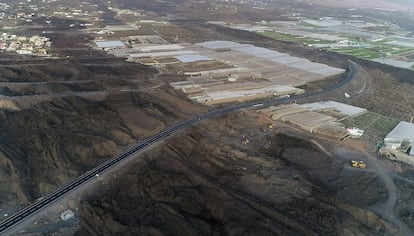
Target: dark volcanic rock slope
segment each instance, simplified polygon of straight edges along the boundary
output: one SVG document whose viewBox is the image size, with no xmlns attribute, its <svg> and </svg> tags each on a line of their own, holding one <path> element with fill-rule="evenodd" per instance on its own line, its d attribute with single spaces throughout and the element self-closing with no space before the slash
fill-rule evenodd
<svg viewBox="0 0 414 236">
<path fill-rule="evenodd" d="M 57 68 L 51 66 L 46 69 L 51 73 L 61 68 L 74 72 L 70 77 L 55 77 L 52 85 L 48 81 L 52 78 L 39 76 L 42 72 L 26 66 L 16 68 L 17 73 L 12 76 L 6 73 L 2 76 L 9 81 L 6 86 L 13 86 L 14 96 L 7 99 L 29 103 L 41 96 L 29 95 L 26 90 L 29 86 L 36 95 L 40 91 L 35 86 L 42 88 L 42 97 L 46 97 L 49 101 L 35 103 L 21 110 L 0 110 L 0 117 L 0 210 L 10 214 L 14 210 L 50 192 L 56 188 L 118 153 L 138 140 L 153 135 L 166 127 L 200 112 L 204 109 L 195 105 L 172 89 L 153 78 L 154 71 L 150 69 L 115 59 L 107 58 L 106 61 L 99 60 L 99 67 L 86 65 L 78 61 L 65 64 L 56 64 Z M 105 96 L 95 99 L 90 95 L 88 99 L 77 96 L 72 92 L 85 91 L 85 87 L 96 92 L 104 92 Z M 54 85 L 64 85 L 64 91 L 56 91 Z M 86 84 L 78 80 L 93 79 L 93 83 Z M 29 83 L 38 80 L 47 82 L 47 84 Z M 148 88 L 155 80 L 157 88 Z M 1 71 L 9 71 L 13 68 L 5 67 Z M 71 83 L 61 83 L 69 78 Z M 118 87 L 113 85 L 123 85 Z"/>
<path fill-rule="evenodd" d="M 117 173 L 108 186 L 86 197 L 80 205 L 81 228 L 76 235 L 360 235 L 393 234 L 395 229 L 376 215 L 361 207 L 383 202 L 387 196 L 383 186 L 374 173 L 356 172 L 343 167 L 346 160 L 328 156 L 320 151 L 314 144 L 296 137 L 296 134 L 282 135 L 283 130 L 263 132 L 266 124 L 259 125 L 256 119 L 242 112 L 224 118 L 202 123 L 200 126 L 194 127 L 145 153 L 127 168 Z M 241 144 L 247 137 L 249 144 Z"/>
</svg>

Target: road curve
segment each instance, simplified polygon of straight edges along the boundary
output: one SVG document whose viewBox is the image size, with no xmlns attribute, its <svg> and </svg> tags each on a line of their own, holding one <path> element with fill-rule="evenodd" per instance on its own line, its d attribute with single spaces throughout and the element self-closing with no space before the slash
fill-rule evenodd
<svg viewBox="0 0 414 236">
<path fill-rule="evenodd" d="M 145 139 L 138 143 L 133 147 L 90 170 L 65 185 L 60 187 L 56 190 L 45 197 L 41 200 L 37 201 L 0 222 L 0 234 L 7 232 L 9 230 L 42 209 L 51 204 L 82 185 L 113 166 L 132 156 L 141 150 L 155 143 L 160 141 L 177 132 L 198 122 L 241 109 L 252 108 L 258 108 L 287 103 L 295 100 L 296 99 L 305 98 L 322 94 L 335 90 L 345 85 L 353 79 L 356 72 L 355 65 L 352 61 L 348 61 L 347 76 L 343 80 L 336 84 L 321 91 L 316 91 L 294 96 L 246 103 L 240 104 L 218 109 L 192 118 L 181 122 L 151 137 Z"/>
</svg>

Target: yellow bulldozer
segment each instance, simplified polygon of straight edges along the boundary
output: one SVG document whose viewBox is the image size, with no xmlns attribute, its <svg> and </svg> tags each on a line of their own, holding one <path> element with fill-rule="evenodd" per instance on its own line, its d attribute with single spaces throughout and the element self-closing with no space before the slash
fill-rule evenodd
<svg viewBox="0 0 414 236">
<path fill-rule="evenodd" d="M 359 161 L 353 160 L 351 161 L 351 165 L 355 168 L 365 169 L 366 167 L 366 163 L 362 162 L 364 161 Z"/>
</svg>

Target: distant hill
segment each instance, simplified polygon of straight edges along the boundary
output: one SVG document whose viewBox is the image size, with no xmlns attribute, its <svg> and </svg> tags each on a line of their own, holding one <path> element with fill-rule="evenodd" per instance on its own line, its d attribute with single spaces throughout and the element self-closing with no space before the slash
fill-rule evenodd
<svg viewBox="0 0 414 236">
<path fill-rule="evenodd" d="M 377 8 L 394 10 L 413 11 L 414 13 L 414 1 L 410 0 L 372 0 L 368 1 L 364 0 L 347 0 L 343 1 L 331 0 L 301 0 L 304 2 L 316 4 L 324 6 L 332 7 L 355 8 L 361 8 L 365 9 L 368 8 L 372 9 Z"/>
</svg>

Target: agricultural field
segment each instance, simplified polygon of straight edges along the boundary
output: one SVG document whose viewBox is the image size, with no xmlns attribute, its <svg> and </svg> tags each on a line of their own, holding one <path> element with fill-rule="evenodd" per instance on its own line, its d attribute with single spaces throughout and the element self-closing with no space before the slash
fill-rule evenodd
<svg viewBox="0 0 414 236">
<path fill-rule="evenodd" d="M 329 49 L 329 50 L 348 55 L 354 56 L 358 58 L 367 59 L 372 59 L 384 57 L 402 56 L 411 52 L 414 52 L 414 48 L 413 47 L 398 45 L 399 42 L 395 42 L 392 38 L 386 38 L 378 40 L 370 40 L 348 37 L 349 42 L 349 46 L 336 47 L 334 46 Z"/>
<path fill-rule="evenodd" d="M 365 59 L 372 59 L 391 56 L 395 56 L 411 52 L 413 52 L 414 50 L 413 48 L 399 46 L 384 44 L 376 44 L 371 46 L 365 47 L 355 47 L 355 46 L 336 48 L 331 48 L 328 50 L 332 51 L 347 55 L 350 55 L 358 58 Z"/>
<path fill-rule="evenodd" d="M 291 42 L 308 45 L 311 44 L 325 44 L 332 43 L 332 41 L 323 40 L 317 39 L 312 38 L 298 35 L 289 34 L 280 32 L 272 31 L 266 31 L 260 34 L 278 40 L 282 41 Z"/>
<path fill-rule="evenodd" d="M 399 122 L 399 120 L 371 112 L 368 112 L 361 115 L 354 117 L 349 118 L 341 121 L 346 127 L 356 127 L 364 130 L 364 134 L 361 138 L 371 143 L 376 143 L 384 138 Z"/>
<path fill-rule="evenodd" d="M 405 46 L 394 45 L 392 44 L 393 40 L 389 38 L 388 38 L 373 42 L 370 42 L 371 46 L 374 50 L 377 50 L 386 55 L 389 56 L 404 54 L 409 52 L 413 52 L 414 50 L 414 48 Z"/>
<path fill-rule="evenodd" d="M 406 55 L 414 52 L 414 48 L 404 44 L 405 41 L 402 41 L 389 37 L 377 40 L 370 40 L 366 38 L 355 37 L 348 35 L 338 35 L 347 39 L 348 45 L 344 45 L 341 41 L 339 46 L 335 41 L 323 40 L 277 31 L 266 31 L 261 33 L 261 35 L 285 42 L 291 42 L 308 46 L 317 44 L 320 47 L 326 48 L 330 51 L 336 52 L 341 54 L 348 55 L 361 59 L 370 60 L 381 58 L 395 58 L 396 60 L 411 61 L 409 57 L 407 59 Z"/>
<path fill-rule="evenodd" d="M 350 55 L 358 58 L 367 59 L 372 59 L 379 58 L 383 55 L 380 52 L 374 49 L 367 48 L 349 47 L 345 47 L 341 48 L 331 48 L 328 50 L 343 54 L 348 55 Z"/>
</svg>

